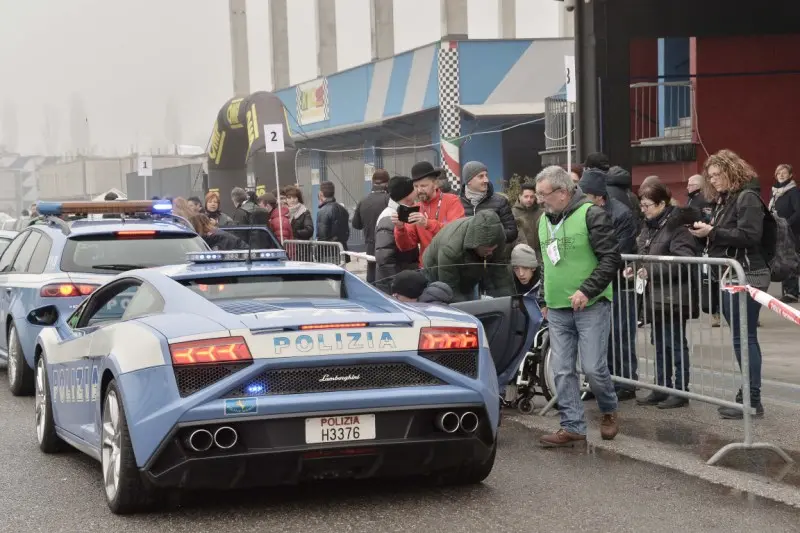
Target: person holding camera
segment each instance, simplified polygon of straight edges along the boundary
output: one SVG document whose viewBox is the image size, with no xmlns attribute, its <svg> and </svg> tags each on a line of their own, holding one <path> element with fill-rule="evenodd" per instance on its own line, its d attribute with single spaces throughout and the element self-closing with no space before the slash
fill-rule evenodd
<svg viewBox="0 0 800 533">
<path fill-rule="evenodd" d="M 415 164 L 411 170 L 411 178 L 417 197 L 418 203 L 411 209 L 400 209 L 392 215 L 392 221 L 395 225 L 394 233 L 397 249 L 401 252 L 408 252 L 415 249 L 419 249 L 420 267 L 423 254 L 433 239 L 445 225 L 466 216 L 459 196 L 439 191 L 438 180 L 442 173 L 441 169 L 435 169 L 428 161 L 422 161 Z"/>
</svg>

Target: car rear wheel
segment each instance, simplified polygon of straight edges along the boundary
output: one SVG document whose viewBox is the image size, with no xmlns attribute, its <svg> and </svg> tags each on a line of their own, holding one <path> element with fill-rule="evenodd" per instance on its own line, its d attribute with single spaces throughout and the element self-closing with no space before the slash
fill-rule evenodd
<svg viewBox="0 0 800 533">
<path fill-rule="evenodd" d="M 154 495 L 150 487 L 146 484 L 137 467 L 133 451 L 124 410 L 115 381 L 109 383 L 104 399 L 102 417 L 101 460 L 105 492 L 108 505 L 114 514 L 128 514 L 149 509 L 154 503 Z"/>
<path fill-rule="evenodd" d="M 489 458 L 484 462 L 473 462 L 462 465 L 453 471 L 447 473 L 442 476 L 441 480 L 444 484 L 451 485 L 469 485 L 482 483 L 492 472 L 496 457 L 497 439 L 495 439 Z"/>
<path fill-rule="evenodd" d="M 61 450 L 63 446 L 63 441 L 57 436 L 54 422 L 50 390 L 44 357 L 42 354 L 37 361 L 35 375 L 35 419 L 37 440 L 41 451 L 45 453 L 55 453 Z"/>
<path fill-rule="evenodd" d="M 16 327 L 13 323 L 9 329 L 7 338 L 8 354 L 8 363 L 7 372 L 10 392 L 15 396 L 29 396 L 33 394 L 34 388 L 34 373 L 25 360 L 20 343 Z"/>
</svg>

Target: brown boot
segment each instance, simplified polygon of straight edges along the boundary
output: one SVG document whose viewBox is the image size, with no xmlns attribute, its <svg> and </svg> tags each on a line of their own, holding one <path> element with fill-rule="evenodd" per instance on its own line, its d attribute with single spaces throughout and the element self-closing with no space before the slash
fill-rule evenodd
<svg viewBox="0 0 800 533">
<path fill-rule="evenodd" d="M 540 443 L 544 448 L 565 447 L 574 447 L 574 446 L 586 443 L 586 436 L 569 432 L 562 428 L 555 433 L 540 437 Z"/>
<path fill-rule="evenodd" d="M 619 430 L 617 418 L 617 414 L 615 413 L 603 414 L 601 425 L 601 436 L 603 440 L 613 440 L 618 433 Z"/>
</svg>

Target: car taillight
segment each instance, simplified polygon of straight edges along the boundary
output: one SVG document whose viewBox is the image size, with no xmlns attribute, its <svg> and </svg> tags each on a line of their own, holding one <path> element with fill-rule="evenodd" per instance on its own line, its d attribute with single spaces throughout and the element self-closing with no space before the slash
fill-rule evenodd
<svg viewBox="0 0 800 533">
<path fill-rule="evenodd" d="M 478 333 L 477 328 L 439 327 L 428 327 L 421 329 L 418 347 L 419 351 L 458 350 L 473 350 L 478 348 Z"/>
<path fill-rule="evenodd" d="M 115 233 L 117 237 L 122 239 L 127 238 L 139 239 L 144 238 L 153 238 L 156 234 L 156 230 L 122 230 Z"/>
<path fill-rule="evenodd" d="M 90 295 L 99 285 L 83 284 L 59 283 L 57 284 L 51 284 L 43 286 L 40 291 L 40 296 L 45 297 L 77 297 Z"/>
<path fill-rule="evenodd" d="M 182 365 L 216 363 L 252 360 L 252 356 L 243 337 L 226 337 L 176 343 L 170 345 L 170 349 L 173 365 Z"/>
</svg>

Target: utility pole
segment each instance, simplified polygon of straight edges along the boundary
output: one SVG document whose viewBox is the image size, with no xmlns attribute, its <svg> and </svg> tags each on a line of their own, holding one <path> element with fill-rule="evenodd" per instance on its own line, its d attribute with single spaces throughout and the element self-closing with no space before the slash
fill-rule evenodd
<svg viewBox="0 0 800 533">
<path fill-rule="evenodd" d="M 246 0 L 229 0 L 229 10 L 231 45 L 234 95 L 238 97 L 244 97 L 250 94 L 249 61 L 247 22 Z"/>
</svg>

